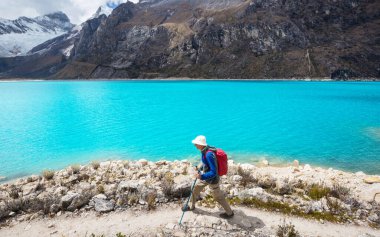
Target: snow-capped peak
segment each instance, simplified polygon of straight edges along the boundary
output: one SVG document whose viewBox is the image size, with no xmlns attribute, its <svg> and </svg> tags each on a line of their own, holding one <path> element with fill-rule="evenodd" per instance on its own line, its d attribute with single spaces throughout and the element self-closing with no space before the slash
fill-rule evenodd
<svg viewBox="0 0 380 237">
<path fill-rule="evenodd" d="M 114 8 L 115 8 L 119 5 L 123 3 L 128 2 L 128 0 L 118 0 L 116 1 L 109 1 L 105 4 L 104 4 L 98 8 L 96 12 L 94 13 L 90 19 L 93 19 L 99 17 L 99 16 L 104 14 L 105 15 L 108 17 L 112 12 Z"/>
<path fill-rule="evenodd" d="M 16 20 L 0 19 L 0 57 L 8 57 L 24 55 L 27 52 L 34 47 L 48 40 L 66 33 L 72 29 L 74 25 L 70 23 L 69 19 L 63 12 L 56 12 L 33 18 L 24 17 L 20 17 Z"/>
</svg>

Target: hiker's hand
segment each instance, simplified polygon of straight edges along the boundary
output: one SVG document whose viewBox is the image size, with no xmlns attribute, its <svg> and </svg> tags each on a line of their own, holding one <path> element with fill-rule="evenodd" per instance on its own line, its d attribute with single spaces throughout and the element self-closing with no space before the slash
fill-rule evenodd
<svg viewBox="0 0 380 237">
<path fill-rule="evenodd" d="M 194 175 L 194 178 L 201 179 L 201 174 L 197 173 Z"/>
</svg>

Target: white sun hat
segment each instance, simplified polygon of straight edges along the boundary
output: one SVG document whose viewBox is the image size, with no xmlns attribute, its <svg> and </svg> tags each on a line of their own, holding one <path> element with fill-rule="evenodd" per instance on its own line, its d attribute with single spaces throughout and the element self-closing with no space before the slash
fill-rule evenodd
<svg viewBox="0 0 380 237">
<path fill-rule="evenodd" d="M 197 136 L 194 140 L 192 140 L 193 145 L 194 144 L 199 144 L 197 145 L 207 146 L 206 139 L 206 137 L 202 135 Z"/>
</svg>

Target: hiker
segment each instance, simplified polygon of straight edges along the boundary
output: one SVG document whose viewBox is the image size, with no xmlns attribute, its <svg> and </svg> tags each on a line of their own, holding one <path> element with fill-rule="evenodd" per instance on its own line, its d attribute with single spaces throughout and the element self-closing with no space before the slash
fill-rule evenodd
<svg viewBox="0 0 380 237">
<path fill-rule="evenodd" d="M 195 178 L 199 179 L 194 188 L 190 201 L 191 204 L 183 207 L 182 210 L 184 211 L 195 210 L 195 204 L 198 198 L 200 193 L 207 185 L 211 188 L 214 199 L 224 208 L 225 212 L 220 214 L 220 217 L 227 219 L 233 217 L 234 213 L 231 209 L 230 205 L 226 202 L 225 196 L 223 192 L 220 188 L 220 178 L 218 172 L 218 167 L 217 158 L 215 154 L 217 148 L 207 145 L 205 136 L 200 135 L 195 138 L 192 142 L 201 153 L 201 173 L 199 173 L 197 167 L 196 170 Z"/>
</svg>

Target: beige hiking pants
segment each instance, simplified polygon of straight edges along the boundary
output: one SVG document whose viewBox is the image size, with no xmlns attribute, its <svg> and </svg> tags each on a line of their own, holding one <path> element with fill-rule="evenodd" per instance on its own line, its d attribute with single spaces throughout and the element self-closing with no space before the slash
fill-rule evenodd
<svg viewBox="0 0 380 237">
<path fill-rule="evenodd" d="M 211 188 L 213 197 L 224 209 L 228 215 L 232 215 L 232 211 L 230 206 L 227 202 L 225 198 L 225 196 L 223 192 L 220 188 L 219 182 L 216 184 L 209 184 L 204 181 L 200 180 L 199 179 L 195 186 L 191 198 L 190 203 L 191 201 L 190 207 L 191 209 L 195 208 L 195 204 L 197 199 L 198 199 L 200 193 L 208 184 L 210 188 Z"/>
</svg>

